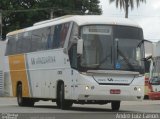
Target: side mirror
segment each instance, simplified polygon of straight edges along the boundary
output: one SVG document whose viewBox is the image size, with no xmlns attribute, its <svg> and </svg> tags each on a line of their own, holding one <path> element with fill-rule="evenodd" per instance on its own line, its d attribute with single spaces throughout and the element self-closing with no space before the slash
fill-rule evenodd
<svg viewBox="0 0 160 119">
<path fill-rule="evenodd" d="M 77 54 L 83 55 L 81 54 L 83 54 L 83 39 L 79 39 L 77 42 Z"/>
</svg>

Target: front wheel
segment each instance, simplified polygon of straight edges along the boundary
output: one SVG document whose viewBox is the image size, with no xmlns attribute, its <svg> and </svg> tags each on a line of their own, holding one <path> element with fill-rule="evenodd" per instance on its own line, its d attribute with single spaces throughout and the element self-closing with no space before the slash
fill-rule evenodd
<svg viewBox="0 0 160 119">
<path fill-rule="evenodd" d="M 111 103 L 111 107 L 113 111 L 118 111 L 120 107 L 120 101 L 112 101 Z"/>
<path fill-rule="evenodd" d="M 64 110 L 65 109 L 67 109 L 72 106 L 73 102 L 71 101 L 65 100 L 64 96 L 65 98 L 64 88 L 64 84 L 62 83 L 59 88 L 58 95 L 57 106 Z"/>
</svg>

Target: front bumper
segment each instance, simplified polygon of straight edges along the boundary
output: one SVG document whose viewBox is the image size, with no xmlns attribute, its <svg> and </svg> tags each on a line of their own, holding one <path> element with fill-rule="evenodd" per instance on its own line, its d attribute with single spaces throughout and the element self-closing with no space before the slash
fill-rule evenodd
<svg viewBox="0 0 160 119">
<path fill-rule="evenodd" d="M 81 90 L 77 91 L 77 100 L 112 100 L 129 101 L 139 101 L 143 100 L 144 96 L 144 86 L 116 86 L 118 85 L 112 86 L 114 85 L 110 86 L 108 85 L 94 86 L 94 89 L 93 86 L 87 86 L 89 87 L 86 91 L 85 86 L 82 85 L 77 87 Z M 112 89 L 116 89 L 120 90 L 120 94 L 110 94 L 110 90 Z M 135 87 L 142 89 L 140 90 L 135 90 Z"/>
</svg>

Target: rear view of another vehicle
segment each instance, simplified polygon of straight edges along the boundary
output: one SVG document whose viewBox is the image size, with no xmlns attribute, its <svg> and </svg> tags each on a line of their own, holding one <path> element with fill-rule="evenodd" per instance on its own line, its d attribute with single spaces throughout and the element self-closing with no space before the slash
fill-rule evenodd
<svg viewBox="0 0 160 119">
<path fill-rule="evenodd" d="M 153 59 L 151 65 L 151 69 L 150 74 L 151 76 L 150 77 L 149 86 L 150 92 L 148 93 L 149 97 L 149 99 L 154 100 L 160 100 L 160 57 L 156 57 L 154 58 Z"/>
</svg>

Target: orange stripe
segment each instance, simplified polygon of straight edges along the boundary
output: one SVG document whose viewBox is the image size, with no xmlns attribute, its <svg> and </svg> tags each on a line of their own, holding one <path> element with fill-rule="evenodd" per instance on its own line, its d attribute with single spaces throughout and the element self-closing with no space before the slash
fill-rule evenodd
<svg viewBox="0 0 160 119">
<path fill-rule="evenodd" d="M 16 90 L 18 81 L 21 81 L 22 83 L 23 97 L 29 97 L 29 88 L 28 84 L 27 75 L 25 64 L 25 58 L 23 54 L 21 55 L 19 55 L 9 56 L 9 62 L 10 72 L 12 84 L 13 96 L 16 96 Z"/>
</svg>

